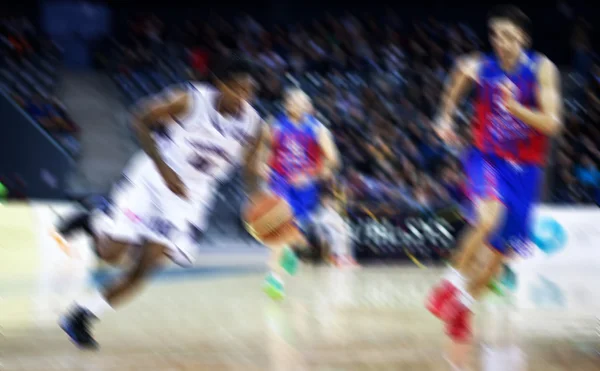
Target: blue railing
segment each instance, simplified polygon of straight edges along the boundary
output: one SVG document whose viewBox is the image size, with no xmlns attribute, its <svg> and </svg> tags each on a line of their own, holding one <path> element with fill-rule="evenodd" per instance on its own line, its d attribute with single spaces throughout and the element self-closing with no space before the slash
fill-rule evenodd
<svg viewBox="0 0 600 371">
<path fill-rule="evenodd" d="M 10 189 L 12 181 L 20 183 L 18 190 L 30 198 L 60 199 L 65 197 L 67 175 L 71 172 L 75 165 L 75 160 L 59 143 L 31 118 L 11 99 L 4 92 L 0 92 L 0 156 L 0 178 L 4 180 Z"/>
</svg>

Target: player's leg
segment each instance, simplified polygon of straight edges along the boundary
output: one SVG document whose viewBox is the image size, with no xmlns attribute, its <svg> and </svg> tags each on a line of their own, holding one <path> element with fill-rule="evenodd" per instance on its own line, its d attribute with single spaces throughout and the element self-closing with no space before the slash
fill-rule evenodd
<svg viewBox="0 0 600 371">
<path fill-rule="evenodd" d="M 505 260 L 510 259 L 510 254 L 515 253 L 522 256 L 528 254 L 531 247 L 529 240 L 530 229 L 533 206 L 539 191 L 538 187 L 542 172 L 536 166 L 525 166 L 518 168 L 508 163 L 498 163 L 499 181 L 497 185 L 506 205 L 504 221 L 489 239 L 489 247 L 495 252 L 484 267 L 477 273 L 469 283 L 467 290 L 469 296 L 464 295 L 457 297 L 446 305 L 444 316 L 447 324 L 445 329 L 454 342 L 469 342 L 471 338 L 471 321 L 472 311 L 465 299 L 478 300 L 487 289 L 489 281 L 499 273 Z"/>
<path fill-rule="evenodd" d="M 98 237 L 98 252 L 105 260 L 115 260 L 132 245 L 145 245 L 146 231 L 145 221 L 155 213 L 155 208 L 150 187 L 146 177 L 152 175 L 152 169 L 145 169 L 147 172 L 141 172 L 116 190 L 114 208 L 110 222 L 105 224 L 99 222 L 93 230 Z M 95 347 L 96 343 L 90 334 L 90 322 L 92 318 L 98 317 L 106 311 L 111 308 L 109 301 L 103 296 L 105 289 L 94 290 L 92 294 L 77 300 L 73 310 L 61 320 L 61 326 L 75 343 L 83 347 Z M 141 248 L 141 254 L 136 262 L 124 276 L 138 281 L 146 271 L 146 263 L 141 266 L 143 257 L 146 262 L 156 248 L 150 247 L 149 252 Z"/>
<path fill-rule="evenodd" d="M 338 213 L 333 210 L 329 210 L 328 225 L 330 238 L 330 242 L 332 246 L 332 250 L 335 257 L 335 264 L 339 267 L 355 267 L 357 264 L 352 253 L 352 241 L 350 237 L 350 231 L 342 217 Z"/>
<path fill-rule="evenodd" d="M 136 292 L 147 277 L 158 267 L 165 256 L 165 246 L 150 242 L 143 245 L 140 251 L 140 255 L 133 265 L 120 277 L 99 290 L 92 293 L 78 302 L 69 315 L 64 317 L 61 321 L 61 326 L 64 330 L 78 346 L 85 348 L 94 348 L 98 346 L 91 334 L 91 325 L 93 321 L 99 319 L 102 315 L 111 310 L 128 296 Z"/>
<path fill-rule="evenodd" d="M 448 270 L 441 284 L 435 287 L 428 299 L 427 308 L 435 315 L 439 317 L 442 315 L 442 311 L 447 302 L 459 294 L 465 294 L 465 302 L 472 302 L 472 299 L 467 291 L 470 279 L 478 268 L 475 262 L 476 253 L 485 246 L 490 236 L 498 226 L 504 219 L 505 211 L 505 207 L 502 202 L 494 198 L 491 198 L 480 201 L 477 206 L 477 216 L 474 224 L 470 226 L 458 245 L 462 253 L 460 264 Z"/>
<path fill-rule="evenodd" d="M 287 253 L 288 247 L 284 245 L 280 246 L 266 246 L 270 249 L 269 256 L 267 263 L 269 270 L 265 278 L 263 285 L 263 290 L 272 298 L 276 300 L 280 300 L 284 298 L 285 295 L 283 278 L 285 274 L 285 270 L 282 263 Z M 269 191 L 287 201 L 292 209 L 294 208 L 290 200 L 289 194 L 290 186 L 283 178 L 274 174 L 269 181 L 268 187 Z"/>
<path fill-rule="evenodd" d="M 464 166 L 468 179 L 467 192 L 472 201 L 467 216 L 471 224 L 458 242 L 458 254 L 454 264 L 444 276 L 441 283 L 434 287 L 427 300 L 427 309 L 439 318 L 444 305 L 458 294 L 464 292 L 467 288 L 469 278 L 477 251 L 483 248 L 492 233 L 503 220 L 505 208 L 498 192 L 498 176 L 493 160 L 485 158 L 483 154 L 477 150 L 473 150 L 468 153 Z"/>
</svg>

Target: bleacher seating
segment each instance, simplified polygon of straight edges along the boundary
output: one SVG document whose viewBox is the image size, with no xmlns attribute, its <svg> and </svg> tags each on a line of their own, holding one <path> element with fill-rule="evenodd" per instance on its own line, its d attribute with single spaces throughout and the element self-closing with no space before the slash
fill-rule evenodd
<svg viewBox="0 0 600 371">
<path fill-rule="evenodd" d="M 52 42 L 44 40 L 28 40 L 28 38 L 44 39 L 42 35 L 25 32 L 23 28 L 29 24 L 23 20 L 0 20 L 0 90 L 10 97 L 25 111 L 74 156 L 79 153 L 78 128 L 58 101 L 53 95 L 57 84 L 58 72 L 61 51 L 59 46 Z M 31 44 L 39 44 L 38 49 L 34 48 Z"/>
<path fill-rule="evenodd" d="M 198 34 L 170 33 L 184 36 L 185 41 L 168 37 L 148 42 L 142 32 L 120 36 L 131 45 L 118 44 L 102 59 L 114 61 L 109 69 L 128 104 L 162 89 L 203 74 L 201 70 L 194 71 L 194 58 L 186 57 L 199 47 L 210 56 L 235 51 L 244 51 L 264 68 L 259 95 L 254 103 L 263 116 L 276 114 L 282 110 L 280 99 L 282 89 L 291 85 L 300 86 L 312 97 L 319 112 L 319 118 L 330 127 L 342 152 L 345 164 L 344 175 L 350 179 L 351 169 L 358 170 L 353 178 L 354 198 L 367 198 L 397 202 L 418 207 L 430 207 L 461 197 L 459 149 L 447 147 L 433 134 L 432 122 L 438 106 L 443 84 L 456 56 L 481 49 L 481 43 L 474 31 L 464 24 L 445 24 L 435 21 L 414 22 L 414 29 L 404 29 L 402 35 L 391 33 L 383 35 L 367 23 L 361 24 L 354 19 L 341 18 L 324 27 L 276 28 L 247 29 L 248 24 L 213 25 L 214 39 L 198 38 Z M 569 170 L 576 182 L 571 191 L 565 191 L 559 175 L 549 177 L 550 200 L 556 202 L 590 202 L 597 200 L 599 179 L 595 188 L 585 190 L 579 185 L 574 167 Z M 595 82 L 566 72 L 562 76 L 569 76 L 570 83 L 564 85 L 565 105 L 569 114 L 590 121 L 586 109 L 590 103 L 581 99 L 584 85 Z M 470 144 L 468 125 L 473 111 L 472 103 L 467 100 L 457 113 L 463 148 Z M 260 45 L 245 36 L 257 33 L 268 44 Z M 580 137 L 566 136 L 569 147 Z M 238 39 L 238 44 L 222 43 L 224 39 Z M 600 136 L 595 136 L 593 146 L 597 148 Z M 267 45 L 272 45 L 272 52 L 267 51 Z"/>
</svg>

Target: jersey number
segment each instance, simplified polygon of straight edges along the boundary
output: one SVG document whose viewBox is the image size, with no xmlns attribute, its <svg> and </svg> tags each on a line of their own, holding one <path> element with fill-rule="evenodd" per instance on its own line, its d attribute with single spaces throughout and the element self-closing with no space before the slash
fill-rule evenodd
<svg viewBox="0 0 600 371">
<path fill-rule="evenodd" d="M 203 157 L 198 155 L 194 155 L 189 161 L 189 162 L 197 171 L 202 172 L 208 172 L 208 171 L 212 166 L 213 165 L 212 161 L 205 157 Z"/>
</svg>

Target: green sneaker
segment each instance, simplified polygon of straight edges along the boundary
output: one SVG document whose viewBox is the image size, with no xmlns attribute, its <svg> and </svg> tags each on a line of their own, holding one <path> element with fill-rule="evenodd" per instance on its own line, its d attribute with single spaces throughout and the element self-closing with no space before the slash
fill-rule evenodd
<svg viewBox="0 0 600 371">
<path fill-rule="evenodd" d="M 293 250 L 288 247 L 284 247 L 284 252 L 281 259 L 280 264 L 287 273 L 294 276 L 297 272 L 299 267 L 299 260 Z"/>
<path fill-rule="evenodd" d="M 271 272 L 265 279 L 263 286 L 263 291 L 272 299 L 278 301 L 284 299 L 285 296 L 284 287 L 281 281 L 275 277 Z"/>
<path fill-rule="evenodd" d="M 500 296 L 504 296 L 504 289 L 500 282 L 499 282 L 496 280 L 492 280 L 492 281 L 488 283 L 488 288 L 492 293 L 497 295 Z"/>
<path fill-rule="evenodd" d="M 488 284 L 488 288 L 495 294 L 499 296 L 504 296 L 510 292 L 516 290 L 517 286 L 517 277 L 515 273 L 511 268 L 504 264 L 502 275 L 498 279 L 494 279 Z"/>
<path fill-rule="evenodd" d="M 518 281 L 516 273 L 512 270 L 509 266 L 505 265 L 503 274 L 501 280 L 502 285 L 509 291 L 516 291 L 518 285 Z"/>
</svg>

